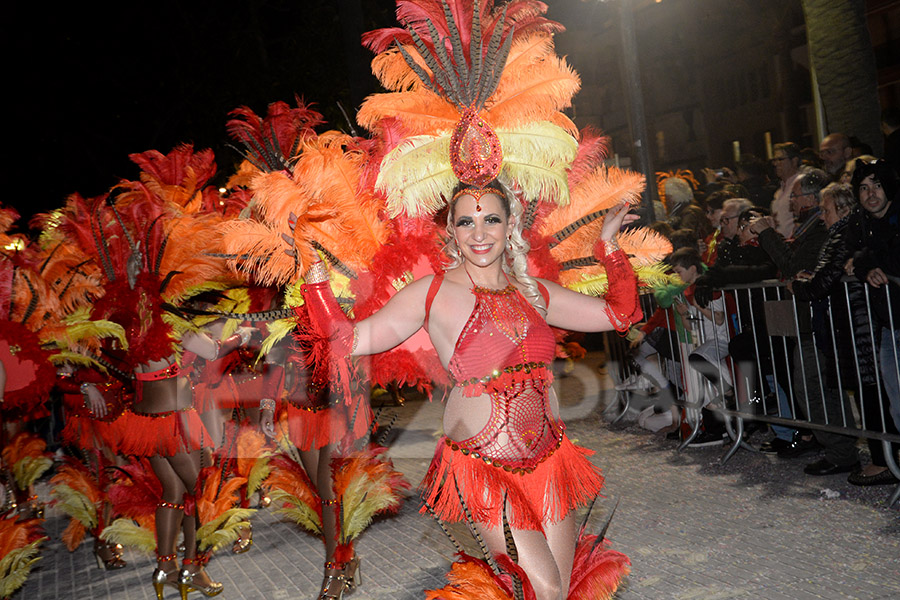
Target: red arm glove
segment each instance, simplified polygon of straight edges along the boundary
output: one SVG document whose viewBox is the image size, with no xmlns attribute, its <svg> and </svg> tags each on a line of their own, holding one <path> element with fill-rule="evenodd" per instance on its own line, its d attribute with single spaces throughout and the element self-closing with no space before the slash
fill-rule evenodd
<svg viewBox="0 0 900 600">
<path fill-rule="evenodd" d="M 608 289 L 605 298 L 607 304 L 606 311 L 615 329 L 620 332 L 626 332 L 632 324 L 642 320 L 643 316 L 638 297 L 638 280 L 624 251 L 619 250 L 606 254 L 605 243 L 601 240 L 597 246 L 596 255 L 605 268 L 608 280 Z"/>
<path fill-rule="evenodd" d="M 350 355 L 355 348 L 356 335 L 354 326 L 341 309 L 337 302 L 327 281 L 308 282 L 301 287 L 307 309 L 307 313 L 314 334 L 322 338 L 329 339 L 332 343 L 332 352 L 339 356 L 345 357 Z"/>
</svg>

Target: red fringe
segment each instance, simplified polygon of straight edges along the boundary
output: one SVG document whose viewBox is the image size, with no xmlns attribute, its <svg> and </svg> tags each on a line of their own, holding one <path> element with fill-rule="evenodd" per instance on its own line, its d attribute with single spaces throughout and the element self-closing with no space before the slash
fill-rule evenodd
<svg viewBox="0 0 900 600">
<path fill-rule="evenodd" d="M 122 431 L 121 426 L 116 423 L 117 419 L 111 420 L 100 420 L 75 414 L 68 414 L 66 418 L 66 424 L 61 434 L 62 438 L 68 445 L 87 450 L 102 447 L 108 448 L 114 453 L 119 453 L 119 437 Z"/>
<path fill-rule="evenodd" d="M 454 483 L 454 479 L 475 521 L 493 527 L 499 526 L 504 495 L 510 504 L 509 522 L 513 528 L 543 531 L 543 522 L 557 522 L 577 507 L 586 505 L 601 492 L 604 480 L 600 470 L 587 459 L 594 452 L 574 445 L 564 434 L 560 447 L 529 474 L 512 473 L 451 449 L 442 438 L 420 487 L 425 501 L 442 520 L 454 522 L 464 521 L 465 517 Z"/>
<path fill-rule="evenodd" d="M 374 418 L 371 408 L 367 399 L 360 394 L 354 394 L 355 404 L 347 406 L 339 402 L 328 407 L 317 410 L 307 410 L 301 409 L 288 402 L 283 402 L 288 419 L 288 431 L 291 441 L 300 450 L 318 449 L 329 444 L 334 444 L 344 441 L 354 441 L 364 436 L 369 429 Z M 349 429 L 352 418 L 352 430 Z"/>
<path fill-rule="evenodd" d="M 553 380 L 553 371 L 545 365 L 542 366 L 531 366 L 526 370 L 503 372 L 497 377 L 491 379 L 486 383 L 479 382 L 463 385 L 463 394 L 468 397 L 477 397 L 487 393 L 503 393 L 508 387 L 527 382 L 533 382 L 535 389 L 540 391 L 549 388 Z"/>
<path fill-rule="evenodd" d="M 147 457 L 160 455 L 171 456 L 181 452 L 188 452 L 200 449 L 204 442 L 208 443 L 211 439 L 196 410 L 192 407 L 184 410 L 154 414 L 142 414 L 126 411 L 115 423 L 121 436 L 118 450 L 121 454 Z"/>
</svg>

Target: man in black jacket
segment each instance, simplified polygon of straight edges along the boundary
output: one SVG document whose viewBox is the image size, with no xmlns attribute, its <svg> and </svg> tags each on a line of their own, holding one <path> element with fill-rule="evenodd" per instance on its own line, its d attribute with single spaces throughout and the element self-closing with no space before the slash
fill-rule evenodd
<svg viewBox="0 0 900 600">
<path fill-rule="evenodd" d="M 859 236 L 858 249 L 846 266 L 847 273 L 870 285 L 871 326 L 876 338 L 882 380 L 890 402 L 890 413 L 896 425 L 900 428 L 900 354 L 900 287 L 896 283 L 900 275 L 900 180 L 889 164 L 881 160 L 867 163 L 859 159 L 854 170 L 853 187 L 862 208 L 857 231 Z"/>
<path fill-rule="evenodd" d="M 772 228 L 770 219 L 757 219 L 750 223 L 751 230 L 759 233 L 759 243 L 769 254 L 779 269 L 782 279 L 789 280 L 802 272 L 814 272 L 818 263 L 821 251 L 828 237 L 828 228 L 820 218 L 821 190 L 830 183 L 829 175 L 818 169 L 811 169 L 797 178 L 790 196 L 790 208 L 794 216 L 795 226 L 792 236 L 786 240 Z M 813 423 L 832 423 L 835 415 L 844 415 L 841 395 L 822 386 L 822 377 L 815 366 L 826 364 L 825 357 L 815 343 L 810 328 L 800 325 L 797 329 L 800 341 L 793 347 L 793 382 L 794 406 Z M 804 472 L 811 475 L 826 475 L 851 472 L 860 468 L 855 438 L 821 431 L 814 431 L 815 441 L 825 448 L 825 458 L 805 466 Z M 796 440 L 792 447 L 779 450 L 779 457 L 791 458 L 815 450 L 816 446 L 810 435 L 806 439 Z M 798 314 L 809 314 L 808 304 L 798 305 Z"/>
<path fill-rule="evenodd" d="M 790 279 L 802 271 L 812 271 L 817 264 L 819 252 L 829 233 L 819 217 L 820 192 L 830 181 L 826 173 L 818 169 L 810 169 L 796 179 L 790 197 L 790 209 L 794 216 L 795 226 L 791 238 L 786 239 L 775 231 L 772 217 L 761 217 L 750 222 L 751 231 L 758 234 L 760 246 L 766 250 L 779 269 L 782 279 Z"/>
</svg>

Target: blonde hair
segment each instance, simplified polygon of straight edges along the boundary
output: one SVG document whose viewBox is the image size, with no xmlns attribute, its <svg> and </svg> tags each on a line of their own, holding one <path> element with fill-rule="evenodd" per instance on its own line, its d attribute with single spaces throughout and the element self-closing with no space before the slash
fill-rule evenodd
<svg viewBox="0 0 900 600">
<path fill-rule="evenodd" d="M 506 243 L 502 268 L 504 272 L 513 276 L 524 288 L 523 296 L 543 315 L 547 314 L 547 306 L 535 279 L 528 274 L 527 265 L 527 255 L 531 247 L 523 236 L 524 207 L 511 189 L 499 180 L 495 180 L 483 187 L 497 190 L 497 195 L 500 196 L 507 219 L 514 218 L 514 224 L 510 232 L 510 237 Z M 446 229 L 447 239 L 444 249 L 449 261 L 443 268 L 449 270 L 461 266 L 464 261 L 456 241 L 453 225 L 456 200 L 459 191 L 473 186 L 460 184 L 454 192 L 454 197 L 449 206 Z"/>
</svg>

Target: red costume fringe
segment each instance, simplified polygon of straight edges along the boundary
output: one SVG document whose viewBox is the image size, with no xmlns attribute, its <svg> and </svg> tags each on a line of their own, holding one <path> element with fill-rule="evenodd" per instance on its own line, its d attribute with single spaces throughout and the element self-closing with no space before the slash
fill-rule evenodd
<svg viewBox="0 0 900 600">
<path fill-rule="evenodd" d="M 146 457 L 161 455 L 170 456 L 183 452 L 198 450 L 205 444 L 209 445 L 211 438 L 195 409 L 191 407 L 183 410 L 154 413 L 135 413 L 127 410 L 115 423 L 121 435 L 117 450 L 122 454 Z"/>
<path fill-rule="evenodd" d="M 354 441 L 364 436 L 369 429 L 374 418 L 371 408 L 367 399 L 360 394 L 353 394 L 354 403 L 349 406 L 339 402 L 323 408 L 300 408 L 287 401 L 282 403 L 287 415 L 288 431 L 292 443 L 300 450 L 318 449 L 329 444 L 335 444 L 345 440 Z"/>
<path fill-rule="evenodd" d="M 500 522 L 504 496 L 511 507 L 508 516 L 511 527 L 543 531 L 542 522 L 557 522 L 577 507 L 586 505 L 601 492 L 604 479 L 599 469 L 586 459 L 594 452 L 574 445 L 563 435 L 560 446 L 530 473 L 515 473 L 452 449 L 445 437 L 441 440 L 421 485 L 425 501 L 441 520 L 455 522 L 466 520 L 456 489 L 457 484 L 475 521 L 495 528 Z"/>
</svg>

